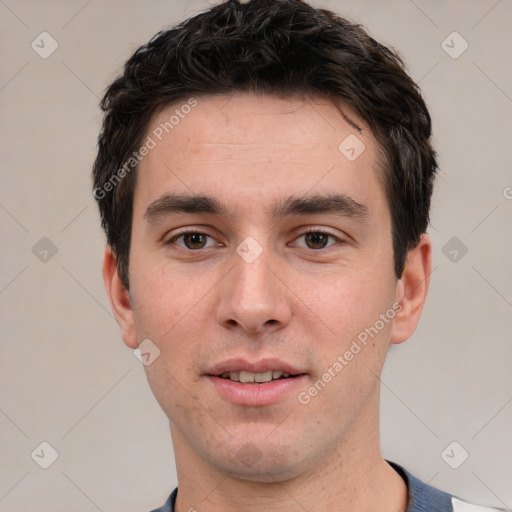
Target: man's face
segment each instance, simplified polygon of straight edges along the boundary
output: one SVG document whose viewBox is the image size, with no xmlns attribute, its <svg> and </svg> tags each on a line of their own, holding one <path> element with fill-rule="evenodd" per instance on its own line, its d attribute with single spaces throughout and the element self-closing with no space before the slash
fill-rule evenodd
<svg viewBox="0 0 512 512">
<path fill-rule="evenodd" d="M 140 163 L 135 193 L 129 274 L 134 327 L 124 332 L 125 342 L 133 347 L 147 338 L 159 348 L 161 354 L 146 369 L 151 388 L 170 421 L 177 459 L 180 455 L 241 478 L 261 481 L 287 478 L 311 469 L 333 454 L 348 440 L 365 442 L 377 431 L 378 377 L 391 339 L 393 305 L 397 298 L 397 281 L 394 275 L 390 215 L 378 169 L 377 145 L 368 128 L 359 133 L 328 100 L 280 99 L 241 93 L 231 96 L 197 97 L 197 105 L 158 143 Z M 264 383 L 240 383 L 225 377 L 252 379 L 252 374 L 236 375 L 243 369 L 261 373 L 284 370 L 300 376 Z M 173 104 L 153 118 L 148 135 L 181 107 Z M 362 145 L 338 148 L 347 137 L 356 135 L 366 149 L 355 159 Z M 216 202 L 178 200 L 176 196 L 211 198 Z M 360 341 L 362 331 L 367 333 L 366 345 Z M 351 110 L 343 111 L 360 125 Z M 224 209 L 213 213 L 215 203 Z"/>
</svg>

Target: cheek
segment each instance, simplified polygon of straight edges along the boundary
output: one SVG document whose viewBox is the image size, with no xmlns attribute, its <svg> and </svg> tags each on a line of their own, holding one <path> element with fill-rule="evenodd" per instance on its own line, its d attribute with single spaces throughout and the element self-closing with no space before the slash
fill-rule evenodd
<svg viewBox="0 0 512 512">
<path fill-rule="evenodd" d="M 351 276 L 330 281 L 319 288 L 307 301 L 301 316 L 305 316 L 307 309 L 312 308 L 309 317 L 314 319 L 314 324 L 304 328 L 309 331 L 320 360 L 315 376 L 304 391 L 303 399 L 310 398 L 317 410 L 336 411 L 336 414 L 351 419 L 353 411 L 357 411 L 375 390 L 379 375 L 388 350 L 394 313 L 393 307 L 392 279 L 378 279 L 374 273 L 354 273 Z M 318 336 L 320 332 L 327 334 Z"/>
<path fill-rule="evenodd" d="M 386 312 L 392 305 L 394 298 L 394 285 L 392 279 L 381 277 L 390 274 L 371 271 L 361 271 L 350 269 L 343 272 L 330 275 L 319 276 L 315 279 L 306 279 L 297 290 L 298 303 L 303 309 L 303 314 L 310 317 L 313 313 L 317 323 L 324 323 L 331 335 L 345 340 L 349 337 L 355 335 L 361 330 L 372 325 L 379 319 L 379 315 Z"/>
<path fill-rule="evenodd" d="M 170 419 L 182 425 L 183 429 L 190 428 L 193 424 L 195 428 L 201 428 L 204 421 L 202 412 L 202 408 L 197 405 L 200 398 L 188 390 L 191 389 L 190 380 L 184 372 L 187 372 L 183 367 L 183 355 L 178 348 L 173 347 L 172 352 L 172 358 L 163 351 L 160 357 L 149 366 L 145 367 L 146 375 L 148 382 L 154 396 L 162 409 Z M 173 362 L 181 362 L 181 365 Z"/>
<path fill-rule="evenodd" d="M 199 322 L 198 312 L 202 311 L 204 306 L 202 298 L 207 290 L 211 288 L 210 279 L 202 273 L 184 273 L 182 269 L 178 271 L 173 269 L 165 260 L 151 261 L 149 254 L 147 258 L 134 259 L 134 265 L 138 264 L 139 273 L 132 282 L 132 289 L 135 313 L 139 334 L 164 341 L 182 328 L 183 325 L 189 323 L 192 316 Z"/>
<path fill-rule="evenodd" d="M 138 283 L 134 283 L 134 296 L 137 302 L 134 310 L 136 327 L 139 339 L 149 339 L 158 346 L 161 355 L 150 365 L 145 367 L 148 381 L 156 398 L 165 411 L 175 410 L 176 414 L 188 415 L 194 411 L 189 403 L 191 397 L 184 391 L 190 387 L 190 382 L 196 378 L 192 364 L 196 359 L 198 347 L 198 340 L 203 340 L 206 331 L 205 324 L 210 317 L 207 313 L 208 302 L 199 283 L 184 277 L 164 275 L 158 271 L 144 276 Z"/>
<path fill-rule="evenodd" d="M 155 364 L 146 368 L 151 385 L 158 386 L 157 379 L 165 389 L 170 385 L 173 389 L 181 383 L 190 382 L 197 377 L 197 359 L 213 332 L 212 318 L 216 295 L 216 285 L 220 279 L 218 272 L 206 269 L 185 270 L 174 268 L 167 262 L 149 262 L 149 256 L 145 261 L 145 272 L 141 271 L 137 280 L 133 282 L 133 292 L 136 306 L 134 310 L 137 333 L 140 340 L 150 338 L 158 347 L 161 355 Z M 174 377 L 179 382 L 172 382 Z"/>
</svg>

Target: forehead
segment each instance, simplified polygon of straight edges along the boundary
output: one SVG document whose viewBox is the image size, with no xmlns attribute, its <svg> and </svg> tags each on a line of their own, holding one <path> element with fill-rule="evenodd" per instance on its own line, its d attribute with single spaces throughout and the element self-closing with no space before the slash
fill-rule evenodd
<svg viewBox="0 0 512 512">
<path fill-rule="evenodd" d="M 232 152 L 245 143 L 244 149 L 253 151 L 252 157 L 258 156 L 258 143 L 265 144 L 266 153 L 279 150 L 285 147 L 291 150 L 294 145 L 300 144 L 301 148 L 315 153 L 329 154 L 338 156 L 340 138 L 350 134 L 357 134 L 358 138 L 372 145 L 374 141 L 371 132 L 348 106 L 334 103 L 327 99 L 319 97 L 312 98 L 299 96 L 281 97 L 238 92 L 230 95 L 224 95 L 192 97 L 166 107 L 153 117 L 148 126 L 147 134 L 154 137 L 159 142 L 163 139 L 175 138 L 176 143 L 217 144 L 223 145 L 224 153 Z"/>
<path fill-rule="evenodd" d="M 166 107 L 153 117 L 145 135 L 152 140 L 153 147 L 140 163 L 136 191 L 136 203 L 147 203 L 167 192 L 206 193 L 221 197 L 236 196 L 241 204 L 246 200 L 271 201 L 283 195 L 332 192 L 334 187 L 337 192 L 345 193 L 347 187 L 354 196 L 382 195 L 378 166 L 378 146 L 371 132 L 349 107 L 335 105 L 327 99 L 294 96 L 286 98 L 248 93 L 236 93 L 232 95 L 202 96 L 190 98 Z"/>
</svg>

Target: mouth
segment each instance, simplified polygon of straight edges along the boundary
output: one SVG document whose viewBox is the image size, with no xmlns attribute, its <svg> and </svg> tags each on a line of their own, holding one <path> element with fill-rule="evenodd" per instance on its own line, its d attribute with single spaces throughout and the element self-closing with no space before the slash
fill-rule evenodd
<svg viewBox="0 0 512 512">
<path fill-rule="evenodd" d="M 244 359 L 232 359 L 214 366 L 205 375 L 218 396 L 234 405 L 253 406 L 261 406 L 268 405 L 285 400 L 294 391 L 305 385 L 308 374 L 300 369 L 278 359 L 266 359 L 255 362 L 250 362 Z"/>
<path fill-rule="evenodd" d="M 288 379 L 296 377 L 303 374 L 293 375 L 289 373 L 278 370 L 268 370 L 270 371 L 256 373 L 245 371 L 231 371 L 222 373 L 217 377 L 235 382 L 239 382 L 245 384 L 262 384 L 278 380 Z"/>
</svg>

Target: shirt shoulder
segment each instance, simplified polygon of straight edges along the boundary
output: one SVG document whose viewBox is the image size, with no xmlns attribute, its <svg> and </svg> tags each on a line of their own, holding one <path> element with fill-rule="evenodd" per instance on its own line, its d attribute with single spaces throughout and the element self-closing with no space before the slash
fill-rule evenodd
<svg viewBox="0 0 512 512">
<path fill-rule="evenodd" d="M 459 499 L 455 497 L 452 497 L 452 502 L 453 512 L 505 512 L 505 509 L 490 507 L 479 505 L 472 504 Z"/>
<path fill-rule="evenodd" d="M 177 488 L 175 488 L 163 506 L 159 508 L 153 510 L 150 512 L 174 512 L 177 492 Z"/>
<path fill-rule="evenodd" d="M 403 478 L 408 488 L 408 492 L 409 504 L 406 512 L 506 512 L 502 509 L 473 504 L 465 501 L 457 497 L 428 485 L 417 478 L 405 469 L 397 464 L 390 461 L 387 461 Z"/>
<path fill-rule="evenodd" d="M 406 512 L 505 512 L 505 509 L 496 508 L 473 504 L 460 499 L 450 494 L 435 488 L 421 481 L 401 466 L 391 461 L 387 461 L 400 475 L 404 480 L 408 488 L 408 507 Z M 177 493 L 178 488 L 175 488 L 163 506 L 150 512 L 174 512 Z"/>
</svg>

